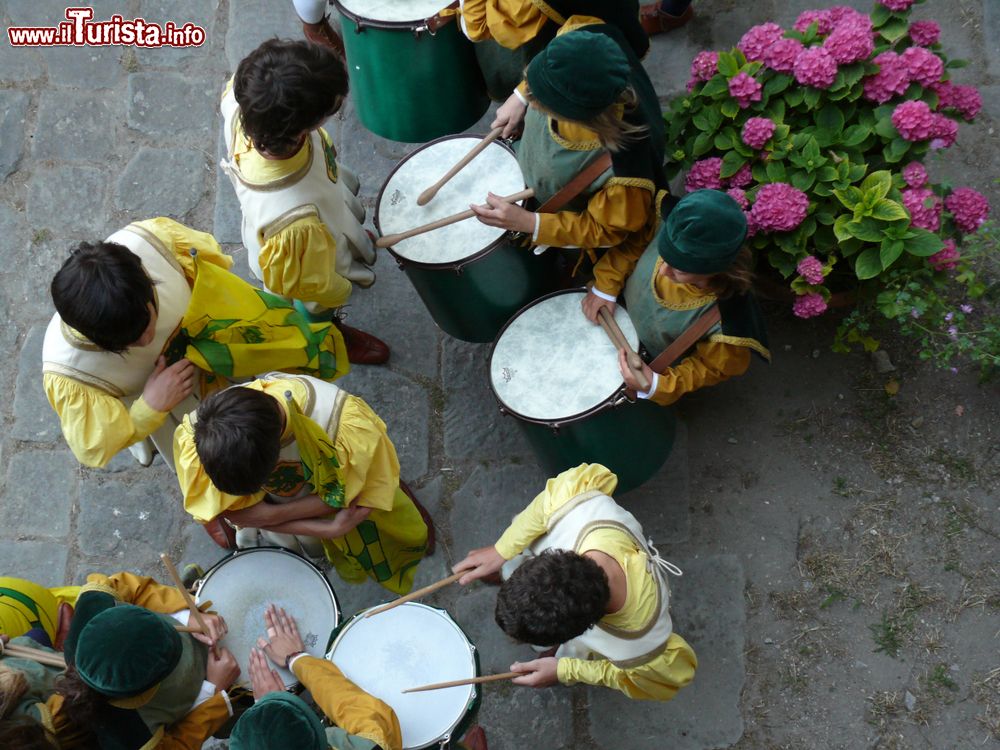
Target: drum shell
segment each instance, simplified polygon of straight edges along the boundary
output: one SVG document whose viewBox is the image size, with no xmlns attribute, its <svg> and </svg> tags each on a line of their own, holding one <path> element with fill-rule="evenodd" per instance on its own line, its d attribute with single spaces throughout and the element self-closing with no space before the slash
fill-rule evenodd
<svg viewBox="0 0 1000 750">
<path fill-rule="evenodd" d="M 356 20 L 337 4 L 340 15 L 353 99 L 360 122 L 372 132 L 387 139 L 404 142 L 422 142 L 467 129 L 483 115 L 489 103 L 471 44 L 462 34 L 456 22 L 448 22 L 434 33 L 396 24 L 366 23 L 364 19 Z"/>
</svg>

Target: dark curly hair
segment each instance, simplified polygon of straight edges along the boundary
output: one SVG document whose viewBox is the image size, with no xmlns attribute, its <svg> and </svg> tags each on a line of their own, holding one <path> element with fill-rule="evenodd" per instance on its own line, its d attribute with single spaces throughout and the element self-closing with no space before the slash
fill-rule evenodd
<svg viewBox="0 0 1000 750">
<path fill-rule="evenodd" d="M 155 304 L 154 285 L 144 269 L 140 258 L 123 245 L 111 242 L 82 242 L 74 249 L 53 278 L 50 288 L 54 306 L 65 323 L 85 336 L 100 348 L 113 353 L 123 353 L 140 338 L 150 322 L 149 304 Z"/>
<path fill-rule="evenodd" d="M 207 474 L 218 489 L 229 494 L 245 495 L 260 491 L 278 462 L 282 429 L 280 407 L 272 397 L 260 391 L 242 387 L 234 387 L 213 394 L 200 403 L 194 428 L 194 441 L 198 455 Z"/>
<path fill-rule="evenodd" d="M 518 641 L 546 647 L 556 646 L 580 635 L 601 619 L 605 613 L 610 597 L 610 588 L 606 574 L 596 562 L 575 552 L 550 550 L 540 555 L 526 560 L 501 587 L 497 598 L 495 617 L 498 626 L 506 633 Z"/>
<path fill-rule="evenodd" d="M 347 69 L 340 57 L 327 48 L 304 41 L 279 40 L 275 38 L 265 42 L 239 63 L 234 77 L 233 88 L 235 97 L 240 107 L 240 122 L 255 148 L 283 158 L 293 155 L 299 146 L 302 133 L 314 129 L 339 109 L 349 90 Z"/>
<path fill-rule="evenodd" d="M 56 750 L 56 746 L 49 739 L 43 726 L 34 719 L 27 716 L 16 716 L 0 721 L 0 748 L 15 748 L 19 750 Z"/>
</svg>

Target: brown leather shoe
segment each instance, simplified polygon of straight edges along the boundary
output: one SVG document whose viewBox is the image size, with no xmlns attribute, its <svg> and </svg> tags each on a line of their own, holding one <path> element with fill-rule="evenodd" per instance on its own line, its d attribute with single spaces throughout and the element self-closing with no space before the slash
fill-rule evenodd
<svg viewBox="0 0 1000 750">
<path fill-rule="evenodd" d="M 436 547 L 436 534 L 433 520 L 429 512 L 418 500 L 413 492 L 401 478 L 398 483 L 400 488 L 414 504 L 428 528 L 428 536 L 425 556 L 429 557 L 434 554 Z"/>
<path fill-rule="evenodd" d="M 676 16 L 661 12 L 659 1 L 648 4 L 642 5 L 640 12 L 640 22 L 649 37 L 674 30 L 683 26 L 689 22 L 694 14 L 693 7 L 689 5 L 681 15 Z"/>
<path fill-rule="evenodd" d="M 481 726 L 477 724 L 471 727 L 465 734 L 460 742 L 462 746 L 468 750 L 488 750 L 488 747 L 485 733 Z"/>
<path fill-rule="evenodd" d="M 351 363 L 374 365 L 383 364 L 388 361 L 390 353 L 389 347 L 378 338 L 359 329 L 349 326 L 338 320 L 333 320 L 334 323 L 343 335 L 347 349 L 348 358 Z"/>
<path fill-rule="evenodd" d="M 341 58 L 345 58 L 345 50 L 341 36 L 330 26 L 329 19 L 325 18 L 317 24 L 311 24 L 303 22 L 303 31 L 307 40 L 315 44 L 326 47 L 332 50 Z"/>
<path fill-rule="evenodd" d="M 202 524 L 206 532 L 212 539 L 215 543 L 224 549 L 236 549 L 236 535 L 235 531 L 230 524 L 220 517 L 216 518 L 206 523 Z"/>
</svg>

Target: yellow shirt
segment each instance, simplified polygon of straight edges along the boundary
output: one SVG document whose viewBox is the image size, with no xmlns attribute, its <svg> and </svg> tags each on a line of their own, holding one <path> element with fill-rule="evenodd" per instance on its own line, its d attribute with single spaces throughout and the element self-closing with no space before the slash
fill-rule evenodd
<svg viewBox="0 0 1000 750">
<path fill-rule="evenodd" d="M 43 387 L 49 402 L 59 417 L 65 439 L 78 461 L 86 466 L 103 467 L 120 451 L 146 438 L 162 426 L 167 414 L 151 409 L 141 396 L 128 407 L 119 399 L 100 390 L 59 374 L 44 373 Z M 153 234 L 172 250 L 189 282 L 193 284 L 195 263 L 189 252 L 192 247 L 197 248 L 199 259 L 229 270 L 233 258 L 223 253 L 218 243 L 210 234 L 194 230 L 164 216 L 135 223 Z"/>
<path fill-rule="evenodd" d="M 664 701 L 672 698 L 678 690 L 692 680 L 697 666 L 697 658 L 689 645 L 675 632 L 661 654 L 645 664 L 627 669 L 618 668 L 608 660 L 559 658 L 557 672 L 560 683 L 570 685 L 579 682 L 616 688 L 632 698 Z M 604 466 L 597 464 L 582 464 L 547 481 L 545 489 L 518 515 L 496 543 L 496 549 L 506 559 L 513 558 L 546 532 L 550 517 L 567 502 L 581 493 L 594 489 L 610 496 L 617 485 L 617 477 Z M 614 557 L 625 573 L 627 585 L 626 602 L 619 611 L 605 616 L 601 622 L 629 630 L 641 630 L 656 613 L 656 581 L 646 568 L 646 556 L 626 534 L 609 529 L 599 529 L 584 537 L 579 553 L 597 550 Z"/>
<path fill-rule="evenodd" d="M 465 0 L 461 11 L 467 35 L 472 42 L 479 42 L 491 39 L 509 49 L 516 49 L 535 38 L 549 19 L 538 7 L 528 0 Z"/>
</svg>

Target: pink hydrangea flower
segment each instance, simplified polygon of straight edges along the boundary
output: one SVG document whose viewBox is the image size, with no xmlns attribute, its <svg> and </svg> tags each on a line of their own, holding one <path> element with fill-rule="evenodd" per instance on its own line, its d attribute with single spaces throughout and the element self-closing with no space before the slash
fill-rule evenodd
<svg viewBox="0 0 1000 750">
<path fill-rule="evenodd" d="M 744 210 L 744 215 L 747 222 L 747 239 L 754 237 L 759 229 L 752 216 L 750 210 Z"/>
<path fill-rule="evenodd" d="M 955 109 L 968 121 L 973 120 L 982 108 L 982 99 L 980 93 L 976 87 L 963 85 L 952 85 L 949 94 L 949 100 L 947 105 Z"/>
<path fill-rule="evenodd" d="M 741 38 L 737 46 L 746 56 L 748 61 L 762 61 L 767 48 L 783 37 L 784 31 L 780 26 L 774 23 L 765 23 L 750 28 Z"/>
<path fill-rule="evenodd" d="M 827 303 L 821 294 L 817 293 L 810 293 L 797 296 L 793 304 L 793 312 L 795 316 L 804 319 L 818 316 L 824 313 L 827 309 Z"/>
<path fill-rule="evenodd" d="M 799 15 L 793 27 L 798 33 L 806 33 L 812 23 L 817 23 L 819 34 L 829 34 L 833 29 L 834 23 L 829 10 L 808 10 Z"/>
<path fill-rule="evenodd" d="M 726 193 L 731 197 L 739 204 L 741 208 L 745 210 L 749 208 L 749 203 L 744 190 L 738 187 L 734 187 L 727 190 Z"/>
<path fill-rule="evenodd" d="M 776 127 L 775 123 L 771 119 L 764 117 L 752 117 L 747 120 L 743 127 L 741 135 L 742 140 L 745 145 L 756 150 L 762 149 L 774 134 Z"/>
<path fill-rule="evenodd" d="M 795 230 L 806 217 L 809 203 L 808 195 L 786 183 L 770 183 L 760 187 L 750 213 L 757 228 L 764 232 L 779 232 Z"/>
<path fill-rule="evenodd" d="M 762 86 L 758 81 L 746 72 L 741 72 L 729 80 L 728 86 L 730 95 L 735 99 L 742 110 L 749 107 L 751 103 L 761 101 L 762 97 Z"/>
<path fill-rule="evenodd" d="M 848 6 L 835 6 L 827 10 L 828 16 L 834 28 L 843 23 L 850 23 L 855 22 L 866 26 L 870 32 L 872 25 L 870 16 L 855 9 Z"/>
<path fill-rule="evenodd" d="M 924 187 L 929 182 L 928 174 L 924 166 L 918 162 L 912 162 L 903 169 L 902 174 L 904 180 L 909 187 L 914 188 Z"/>
<path fill-rule="evenodd" d="M 940 251 L 928 257 L 928 262 L 930 266 L 936 270 L 941 271 L 951 270 L 957 267 L 960 254 L 954 240 L 948 239 L 944 241 L 944 248 Z"/>
<path fill-rule="evenodd" d="M 915 0 L 876 0 L 893 12 L 900 12 L 908 10 L 913 4 Z"/>
<path fill-rule="evenodd" d="M 803 85 L 813 86 L 820 89 L 827 89 L 833 84 L 836 78 L 838 67 L 836 61 L 828 51 L 821 47 L 813 47 L 802 50 L 796 59 L 793 71 L 797 82 Z"/>
<path fill-rule="evenodd" d="M 897 96 L 903 95 L 908 87 L 910 82 L 908 67 L 896 53 L 889 51 L 880 54 L 874 58 L 873 62 L 881 67 L 879 72 L 866 78 L 864 82 L 864 97 L 870 101 L 882 104 Z"/>
<path fill-rule="evenodd" d="M 824 278 L 823 269 L 823 263 L 814 256 L 810 255 L 800 260 L 797 265 L 796 270 L 805 280 L 809 285 L 817 285 L 822 284 Z"/>
<path fill-rule="evenodd" d="M 941 30 L 939 25 L 935 21 L 929 20 L 914 21 L 910 26 L 909 31 L 909 35 L 914 44 L 924 47 L 928 47 L 938 42 L 940 37 Z"/>
<path fill-rule="evenodd" d="M 822 45 L 838 64 L 849 64 L 868 59 L 874 50 L 874 42 L 870 27 L 866 27 L 860 23 L 846 21 L 837 25 Z"/>
<path fill-rule="evenodd" d="M 745 164 L 732 176 L 726 181 L 729 186 L 737 188 L 744 188 L 752 182 L 752 170 L 749 164 Z"/>
<path fill-rule="evenodd" d="M 783 38 L 778 40 L 765 50 L 763 60 L 766 66 L 781 73 L 793 73 L 795 61 L 804 46 L 800 40 Z"/>
<path fill-rule="evenodd" d="M 693 164 L 686 177 L 685 184 L 687 192 L 691 192 L 701 189 L 722 189 L 723 185 L 721 178 L 722 160 L 719 156 L 697 161 Z"/>
<path fill-rule="evenodd" d="M 940 57 L 923 47 L 916 46 L 907 48 L 900 57 L 907 67 L 910 79 L 924 86 L 928 86 L 940 80 L 944 72 L 944 64 Z"/>
<path fill-rule="evenodd" d="M 903 102 L 895 107 L 891 119 L 893 124 L 899 132 L 902 138 L 911 142 L 928 140 L 934 135 L 935 115 L 930 109 L 926 102 L 916 100 Z"/>
<path fill-rule="evenodd" d="M 926 187 L 905 189 L 901 192 L 903 205 L 910 214 L 912 225 L 936 233 L 940 228 L 943 205 L 939 197 Z"/>
<path fill-rule="evenodd" d="M 696 55 L 692 63 L 690 72 L 692 78 L 701 81 L 708 81 L 717 73 L 718 53 L 713 51 L 702 51 Z"/>
<path fill-rule="evenodd" d="M 976 232 L 989 216 L 990 206 L 986 197 L 977 191 L 968 187 L 955 189 L 945 200 L 945 206 L 952 215 L 956 225 L 964 233 L 968 234 Z"/>
<path fill-rule="evenodd" d="M 958 124 L 950 118 L 940 113 L 934 113 L 933 117 L 930 148 L 936 150 L 944 148 L 948 148 L 956 142 L 958 133 Z"/>
</svg>

